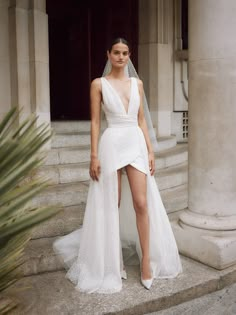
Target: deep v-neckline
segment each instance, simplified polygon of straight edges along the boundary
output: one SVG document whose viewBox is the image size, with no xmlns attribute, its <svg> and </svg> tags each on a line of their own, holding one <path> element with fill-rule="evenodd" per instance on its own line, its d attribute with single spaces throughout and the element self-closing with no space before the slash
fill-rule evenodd
<svg viewBox="0 0 236 315">
<path fill-rule="evenodd" d="M 103 77 L 107 82 L 111 88 L 115 93 L 121 104 L 123 109 L 127 116 L 129 113 L 130 106 L 132 95 L 132 77 L 130 77 L 130 96 L 129 98 L 127 110 L 126 109 L 126 108 L 118 92 L 117 91 L 112 85 L 106 77 Z"/>
</svg>

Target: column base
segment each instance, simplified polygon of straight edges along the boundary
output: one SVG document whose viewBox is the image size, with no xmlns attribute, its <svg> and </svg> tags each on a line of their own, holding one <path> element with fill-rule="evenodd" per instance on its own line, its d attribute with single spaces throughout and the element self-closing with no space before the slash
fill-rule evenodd
<svg viewBox="0 0 236 315">
<path fill-rule="evenodd" d="M 186 256 L 203 263 L 211 267 L 221 270 L 226 268 L 232 265 L 236 264 L 236 235 L 220 236 L 206 235 L 202 235 L 201 232 L 190 228 L 186 229 L 180 226 L 178 222 L 172 222 L 172 227 L 180 253 Z"/>
</svg>

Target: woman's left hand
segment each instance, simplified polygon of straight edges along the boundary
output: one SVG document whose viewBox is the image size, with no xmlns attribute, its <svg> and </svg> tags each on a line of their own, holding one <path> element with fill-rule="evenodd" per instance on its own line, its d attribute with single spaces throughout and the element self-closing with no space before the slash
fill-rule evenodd
<svg viewBox="0 0 236 315">
<path fill-rule="evenodd" d="M 155 171 L 155 159 L 154 152 L 149 152 L 149 168 L 151 176 L 154 175 Z"/>
</svg>

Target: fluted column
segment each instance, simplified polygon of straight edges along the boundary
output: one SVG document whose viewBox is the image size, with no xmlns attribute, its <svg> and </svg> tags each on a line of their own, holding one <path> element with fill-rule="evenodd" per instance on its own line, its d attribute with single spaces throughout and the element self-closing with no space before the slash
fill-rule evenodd
<svg viewBox="0 0 236 315">
<path fill-rule="evenodd" d="M 46 122 L 50 122 L 50 104 L 49 81 L 49 54 L 48 31 L 48 17 L 46 13 L 46 0 L 30 0 L 29 15 L 29 44 L 30 66 L 31 90 L 31 106 L 32 112 L 36 112 L 39 118 L 37 123 Z"/>
<path fill-rule="evenodd" d="M 21 119 L 31 114 L 30 93 L 30 78 L 29 55 L 29 44 L 28 21 L 28 10 L 27 3 L 23 1 L 10 1 L 10 5 L 8 9 L 9 19 L 9 34 L 10 50 L 9 57 L 10 55 L 11 83 L 11 106 L 18 107 L 22 109 Z"/>
<path fill-rule="evenodd" d="M 235 35 L 236 23 L 235 15 L 236 9 L 236 0 L 189 0 L 189 199 L 188 210 L 182 213 L 179 224 L 174 226 L 174 230 L 180 251 L 182 253 L 218 269 L 222 269 L 236 263 L 236 142 L 236 39 Z"/>
<path fill-rule="evenodd" d="M 9 18 L 8 11 L 9 1 L 0 0 L 0 121 L 9 110 L 10 110 L 11 106 L 11 93 L 10 64 L 10 60 L 9 53 L 10 55 L 9 40 Z"/>
<path fill-rule="evenodd" d="M 2 23 L 4 27 L 0 31 L 3 36 L 4 43 L 0 49 L 0 63 L 4 61 L 4 72 L 0 69 L 0 78 L 5 75 L 6 79 L 3 86 L 5 90 L 0 90 L 0 99 L 7 100 L 4 110 L 5 113 L 10 107 L 16 106 L 22 109 L 21 119 L 32 113 L 36 113 L 39 118 L 37 123 L 46 122 L 50 122 L 50 108 L 49 85 L 49 64 L 48 41 L 48 18 L 46 12 L 46 0 L 12 0 L 8 1 L 4 1 L 4 6 L 0 4 L 0 26 Z"/>
<path fill-rule="evenodd" d="M 173 13 L 173 1 L 167 0 L 139 0 L 139 74 L 144 83 L 145 92 L 149 103 L 152 120 L 158 136 L 171 136 L 171 116 L 173 109 L 173 38 Z"/>
</svg>

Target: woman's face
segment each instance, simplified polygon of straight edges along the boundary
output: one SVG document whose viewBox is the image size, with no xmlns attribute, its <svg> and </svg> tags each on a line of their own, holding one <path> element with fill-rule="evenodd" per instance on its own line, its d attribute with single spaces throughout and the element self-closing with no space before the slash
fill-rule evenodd
<svg viewBox="0 0 236 315">
<path fill-rule="evenodd" d="M 108 50 L 107 55 L 113 67 L 120 68 L 124 67 L 127 64 L 130 54 L 128 46 L 122 43 L 118 43 L 114 45 L 113 44 L 111 52 L 110 53 Z"/>
</svg>

